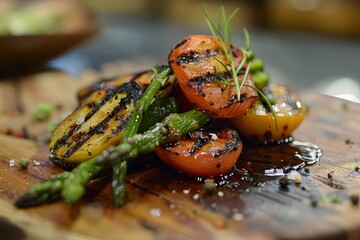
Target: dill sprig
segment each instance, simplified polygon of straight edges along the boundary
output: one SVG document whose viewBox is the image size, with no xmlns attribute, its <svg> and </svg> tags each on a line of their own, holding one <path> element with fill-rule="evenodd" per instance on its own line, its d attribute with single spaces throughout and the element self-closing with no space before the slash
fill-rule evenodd
<svg viewBox="0 0 360 240">
<path fill-rule="evenodd" d="M 219 10 L 219 23 L 215 24 L 212 20 L 207 10 L 206 6 L 204 6 L 204 10 L 206 17 L 205 19 L 217 45 L 220 47 L 225 56 L 227 61 L 227 65 L 223 62 L 215 57 L 213 58 L 217 61 L 226 69 L 233 79 L 234 83 L 231 83 L 227 78 L 220 75 L 216 75 L 216 79 L 212 80 L 215 82 L 227 86 L 235 86 L 238 101 L 240 101 L 241 95 L 241 89 L 244 85 L 253 89 L 257 91 L 265 101 L 269 107 L 270 111 L 274 118 L 276 129 L 278 129 L 277 117 L 274 109 L 264 93 L 259 89 L 255 87 L 245 84 L 245 81 L 249 73 L 251 65 L 251 60 L 253 53 L 250 48 L 250 36 L 247 29 L 243 28 L 245 39 L 245 47 L 239 49 L 242 53 L 243 57 L 238 66 L 235 66 L 234 57 L 232 49 L 232 38 L 233 30 L 232 32 L 235 17 L 239 10 L 239 8 L 234 9 L 232 13 L 228 17 L 224 6 L 221 6 Z M 245 64 L 247 59 L 249 60 L 243 77 L 243 81 L 239 84 L 238 78 L 238 74 Z"/>
<path fill-rule="evenodd" d="M 228 67 L 224 63 L 217 59 L 221 63 L 225 69 L 229 71 L 234 80 L 235 86 L 236 86 L 237 98 L 240 102 L 240 91 L 243 84 L 242 82 L 241 86 L 238 81 L 235 81 L 239 78 L 237 77 L 238 73 L 244 65 L 246 61 L 242 61 L 236 68 L 235 64 L 232 49 L 232 31 L 233 27 L 234 19 L 239 9 L 237 8 L 231 13 L 229 17 L 227 17 L 226 11 L 224 6 L 221 6 L 219 10 L 219 23 L 216 25 L 211 19 L 206 7 L 204 5 L 204 10 L 206 17 L 206 21 L 216 43 L 221 49 L 225 56 L 228 64 Z"/>
</svg>

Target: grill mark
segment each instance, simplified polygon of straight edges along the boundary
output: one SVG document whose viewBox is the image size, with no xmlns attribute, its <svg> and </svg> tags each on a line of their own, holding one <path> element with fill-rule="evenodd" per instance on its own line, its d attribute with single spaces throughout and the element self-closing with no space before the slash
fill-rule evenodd
<svg viewBox="0 0 360 240">
<path fill-rule="evenodd" d="M 99 103 L 94 104 L 94 107 L 85 117 L 84 123 L 92 116 L 109 100 L 117 93 L 126 92 L 127 96 L 121 100 L 119 104 L 116 106 L 111 114 L 113 114 L 115 109 L 119 109 L 116 111 L 120 111 L 122 109 L 119 107 L 122 103 L 125 107 L 124 101 L 130 102 L 133 98 L 134 104 L 140 98 L 144 91 L 138 83 L 134 81 L 130 81 L 130 82 L 122 84 L 119 88 L 115 89 L 110 89 L 108 94 L 101 99 Z M 75 123 L 70 128 L 69 132 L 59 139 L 54 146 L 50 151 L 53 155 L 61 146 L 66 145 L 69 138 L 82 126 Z M 96 126 L 90 129 L 90 132 L 99 133 L 104 127 L 106 122 L 103 120 L 104 124 L 99 127 L 98 128 L 99 124 Z M 110 120 L 109 115 L 106 119 Z M 115 116 L 116 114 L 118 112 L 115 112 Z M 78 107 L 79 108 L 82 106 Z"/>
<path fill-rule="evenodd" d="M 225 154 L 237 149 L 241 144 L 241 140 L 239 136 L 236 131 L 233 131 L 232 136 L 233 138 L 227 141 L 225 145 L 225 148 L 221 150 L 215 152 L 214 151 L 212 155 L 215 157 L 217 157 L 223 154 Z"/>
<path fill-rule="evenodd" d="M 229 98 L 224 104 L 224 105 L 220 107 L 220 110 L 225 109 L 229 107 L 236 102 L 237 102 L 237 95 L 235 94 Z M 241 93 L 240 97 L 242 95 Z"/>
<path fill-rule="evenodd" d="M 234 95 L 226 101 L 224 105 L 221 107 L 219 108 L 222 109 L 228 108 L 233 104 L 239 102 L 240 104 L 244 102 L 248 97 L 246 93 L 242 93 L 244 94 L 240 94 L 240 99 L 238 102 L 236 93 L 235 95 Z"/>
<path fill-rule="evenodd" d="M 200 53 L 193 51 L 188 52 L 183 54 L 181 54 L 174 60 L 178 65 L 189 64 L 195 64 L 202 60 L 208 60 L 209 58 L 210 57 L 222 54 L 222 51 L 219 49 L 206 49 L 204 53 Z"/>
<path fill-rule="evenodd" d="M 177 43 L 173 49 L 174 50 L 185 44 L 187 41 L 187 39 L 183 39 L 183 40 Z"/>
<path fill-rule="evenodd" d="M 208 143 L 209 143 L 210 139 L 210 137 L 209 135 L 203 136 L 205 135 L 200 134 L 196 139 L 193 145 L 189 151 L 188 151 L 187 155 L 189 156 L 193 154 L 194 153 L 199 150 Z"/>
<path fill-rule="evenodd" d="M 129 99 L 126 97 L 122 99 L 118 105 L 114 107 L 113 111 L 109 114 L 108 114 L 106 118 L 87 133 L 82 132 L 78 134 L 74 137 L 75 139 L 79 138 L 79 142 L 78 140 L 75 145 L 66 152 L 62 157 L 66 158 L 70 157 L 73 153 L 86 143 L 90 138 L 96 134 L 97 134 L 99 129 L 103 130 L 107 128 L 108 126 L 109 121 L 121 110 L 126 109 L 126 105 L 130 103 L 132 99 Z"/>
<path fill-rule="evenodd" d="M 77 163 L 74 163 L 66 162 L 60 159 L 56 158 L 51 158 L 51 160 L 56 166 L 60 167 L 65 170 L 70 171 L 75 167 L 76 167 Z M 42 181 L 44 181 L 48 180 L 46 179 L 44 180 Z"/>
<path fill-rule="evenodd" d="M 211 153 L 215 157 L 217 157 L 223 154 L 226 154 L 237 149 L 241 144 L 241 140 L 237 132 L 236 131 L 232 131 L 232 138 L 228 140 L 225 144 L 225 148 Z M 201 135 L 197 136 L 195 141 L 193 145 L 189 150 L 187 154 L 189 156 L 193 154 L 211 141 L 211 136 L 207 135 L 199 134 Z M 187 136 L 188 140 L 189 138 L 191 139 L 192 138 L 191 134 Z M 196 133 L 197 132 L 193 133 L 196 134 Z"/>
<path fill-rule="evenodd" d="M 98 103 L 93 103 L 88 104 L 88 107 L 91 107 L 91 111 L 85 116 L 84 121 L 86 121 L 94 114 L 110 99 L 111 99 L 116 92 L 117 91 L 110 90 L 110 92 L 103 97 Z M 54 145 L 55 146 L 51 149 L 51 153 L 53 153 L 58 150 L 61 146 L 65 144 L 66 142 L 73 134 L 75 132 L 82 126 L 75 123 L 70 127 L 69 131 L 65 134 L 59 139 L 57 141 Z M 79 106 L 78 109 L 82 107 L 83 106 Z"/>
<path fill-rule="evenodd" d="M 208 72 L 209 73 L 199 76 L 195 77 L 191 79 L 187 82 L 187 85 L 192 88 L 196 88 L 197 92 L 200 94 L 204 95 L 203 90 L 202 91 L 204 83 L 209 83 L 220 78 L 224 78 L 228 80 L 232 79 L 231 78 L 231 74 L 228 72 L 221 73 L 219 72 L 212 73 Z M 238 76 L 242 75 L 245 73 L 245 69 L 243 68 L 238 72 Z"/>
<path fill-rule="evenodd" d="M 117 125 L 116 129 L 112 134 L 115 136 L 119 134 L 127 125 L 129 121 L 132 114 L 130 114 L 125 118 L 122 117 L 121 122 L 121 124 L 119 125 Z"/>
<path fill-rule="evenodd" d="M 203 75 L 190 79 L 187 83 L 187 84 L 190 88 L 194 88 L 196 89 L 198 93 L 203 95 L 203 86 L 205 83 L 209 83 L 214 80 L 215 80 L 215 74 L 209 73 L 205 74 L 207 75 Z"/>
<path fill-rule="evenodd" d="M 87 94 L 79 96 L 81 95 L 78 94 L 78 98 L 84 99 L 88 97 L 94 92 L 100 89 L 104 89 L 104 85 L 109 82 L 115 81 L 116 79 L 116 77 L 114 77 L 114 78 L 102 80 L 94 84 L 89 87 L 89 91 Z M 132 77 L 129 81 L 129 82 L 134 81 L 138 78 L 144 74 L 146 74 L 150 72 L 149 70 L 143 70 L 145 71 L 141 71 L 132 75 Z"/>
</svg>

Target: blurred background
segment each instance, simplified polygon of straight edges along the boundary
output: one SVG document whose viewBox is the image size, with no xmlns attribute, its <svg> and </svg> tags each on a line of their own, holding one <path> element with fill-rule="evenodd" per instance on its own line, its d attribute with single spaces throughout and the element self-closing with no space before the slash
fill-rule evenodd
<svg viewBox="0 0 360 240">
<path fill-rule="evenodd" d="M 131 71 L 152 66 L 155 63 L 166 63 L 167 56 L 171 48 L 180 40 L 191 34 L 210 34 L 204 19 L 203 4 L 207 7 L 211 15 L 216 19 L 219 6 L 224 5 L 229 12 L 239 6 L 240 11 L 236 19 L 234 34 L 235 42 L 237 46 L 245 44 L 241 28 L 247 27 L 250 33 L 251 45 L 257 56 L 265 60 L 266 66 L 266 71 L 270 73 L 272 80 L 279 82 L 294 88 L 312 89 L 319 92 L 359 102 L 360 96 L 360 1 L 356 0 L 214 0 L 201 1 L 197 0 L 80 0 L 58 0 L 58 4 L 62 5 L 71 3 L 73 10 L 75 5 L 80 6 L 90 14 L 86 17 L 95 18 L 101 29 L 89 40 L 68 51 L 50 62 L 50 66 L 64 70 L 76 75 L 86 68 L 94 68 L 101 71 L 114 72 L 119 68 Z M 9 4 L 10 0 L 0 0 L 0 7 Z M 28 0 L 19 2 L 31 3 L 35 0 Z"/>
</svg>

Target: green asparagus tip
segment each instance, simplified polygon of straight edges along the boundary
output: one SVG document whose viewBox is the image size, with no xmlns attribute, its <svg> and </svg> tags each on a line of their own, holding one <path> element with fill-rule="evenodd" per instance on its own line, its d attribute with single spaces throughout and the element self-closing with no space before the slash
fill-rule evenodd
<svg viewBox="0 0 360 240">
<path fill-rule="evenodd" d="M 18 208 L 22 208 L 31 207 L 35 205 L 37 205 L 33 202 L 34 198 L 31 194 L 31 196 L 28 194 L 24 194 L 26 195 L 21 196 L 15 203 L 14 205 Z"/>
<path fill-rule="evenodd" d="M 152 70 L 156 75 L 160 72 L 167 70 L 171 71 L 171 67 L 170 69 L 169 65 L 157 65 L 153 67 Z"/>
<path fill-rule="evenodd" d="M 30 191 L 26 193 L 17 200 L 14 205 L 18 208 L 27 208 L 36 206 L 41 204 L 55 201 L 60 199 L 60 194 L 56 193 L 48 194 L 50 193 L 41 193 L 35 192 L 35 193 Z"/>
</svg>

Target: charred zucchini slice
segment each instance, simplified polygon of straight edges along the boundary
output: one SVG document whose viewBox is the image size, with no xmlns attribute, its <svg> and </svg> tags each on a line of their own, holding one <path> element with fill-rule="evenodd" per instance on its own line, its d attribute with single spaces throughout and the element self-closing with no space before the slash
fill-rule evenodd
<svg viewBox="0 0 360 240">
<path fill-rule="evenodd" d="M 53 157 L 54 161 L 64 167 L 74 165 L 87 160 L 99 154 L 110 146 L 118 144 L 124 132 L 134 108 L 135 104 L 140 98 L 143 93 L 143 89 L 135 80 L 121 84 L 118 88 L 100 88 L 91 92 L 88 97 L 84 98 L 81 103 L 74 112 L 61 122 L 57 127 L 53 133 L 50 140 L 50 152 Z"/>
<path fill-rule="evenodd" d="M 112 79 L 108 79 L 102 80 L 84 88 L 79 91 L 77 95 L 77 98 L 80 103 L 85 100 L 95 91 L 102 89 L 115 89 L 121 86 L 121 85 L 130 81 L 136 81 L 144 90 L 149 83 L 150 83 L 153 76 L 153 73 L 150 71 L 143 71 L 145 72 L 141 72 L 134 74 L 130 74 L 122 75 Z M 145 82 L 147 85 L 142 84 Z"/>
<path fill-rule="evenodd" d="M 80 103 L 88 97 L 95 91 L 102 89 L 113 89 L 117 88 L 123 84 L 127 82 L 134 81 L 138 83 L 145 90 L 151 82 L 154 75 L 153 71 L 149 70 L 133 74 L 130 74 L 119 76 L 113 79 L 108 79 L 102 80 L 96 83 L 86 87 L 80 90 L 77 95 L 78 102 Z M 172 89 L 174 85 L 175 79 L 175 75 L 170 75 L 169 79 L 156 95 L 157 97 L 162 98 L 168 97 L 172 93 Z"/>
</svg>

